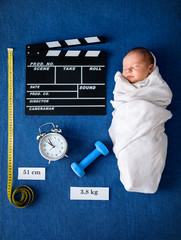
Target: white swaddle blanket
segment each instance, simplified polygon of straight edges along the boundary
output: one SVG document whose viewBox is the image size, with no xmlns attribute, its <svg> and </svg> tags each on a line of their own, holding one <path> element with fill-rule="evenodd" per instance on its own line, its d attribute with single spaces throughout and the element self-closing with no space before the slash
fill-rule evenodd
<svg viewBox="0 0 181 240">
<path fill-rule="evenodd" d="M 112 122 L 109 129 L 109 133 L 113 143 L 113 150 L 118 160 L 118 165 L 120 172 L 120 179 L 127 191 L 130 191 L 146 193 L 156 193 L 165 164 L 167 151 L 167 137 L 165 133 L 164 123 L 173 116 L 170 111 L 166 110 L 166 107 L 170 104 L 172 97 L 172 93 L 166 82 L 164 81 L 159 73 L 158 67 L 155 67 L 154 71 L 144 80 L 132 84 L 122 76 L 120 72 L 116 73 L 115 78 L 114 101 L 111 102 L 114 109 Z"/>
</svg>

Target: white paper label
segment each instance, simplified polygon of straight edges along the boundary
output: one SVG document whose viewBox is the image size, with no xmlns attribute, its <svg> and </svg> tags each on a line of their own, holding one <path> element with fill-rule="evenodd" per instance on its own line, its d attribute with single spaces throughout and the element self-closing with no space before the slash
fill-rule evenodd
<svg viewBox="0 0 181 240">
<path fill-rule="evenodd" d="M 27 168 L 21 167 L 19 168 L 18 169 L 18 179 L 21 180 L 21 179 L 28 180 L 45 180 L 45 168 L 33 168 L 31 167 Z"/>
<path fill-rule="evenodd" d="M 109 188 L 105 187 L 71 187 L 70 190 L 70 200 L 109 200 Z"/>
</svg>

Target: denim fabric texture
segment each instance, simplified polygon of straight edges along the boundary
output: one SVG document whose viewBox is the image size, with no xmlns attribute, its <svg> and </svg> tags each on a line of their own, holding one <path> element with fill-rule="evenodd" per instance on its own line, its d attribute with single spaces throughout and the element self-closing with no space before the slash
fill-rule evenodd
<svg viewBox="0 0 181 240">
<path fill-rule="evenodd" d="M 0 141 L 0 240 L 134 240 L 180 240 L 181 236 L 181 145 L 181 126 L 180 122 L 181 110 L 180 106 L 181 102 L 181 50 L 180 45 L 181 27 L 181 5 L 179 0 L 172 1 L 168 0 L 127 1 L 123 0 L 90 0 L 86 1 L 80 0 L 0 0 L 0 102 L 1 106 L 0 121 L 1 130 Z M 173 117 L 166 125 L 166 132 L 168 136 L 168 151 L 166 164 L 158 191 L 154 194 L 129 193 L 125 190 L 119 179 L 119 172 L 116 159 L 112 151 L 112 143 L 109 137 L 108 130 L 111 123 L 113 110 L 110 102 L 113 98 L 114 76 L 117 71 L 122 71 L 122 60 L 125 54 L 131 49 L 138 46 L 147 47 L 156 57 L 161 75 L 173 91 L 173 100 L 168 109 L 172 111 Z M 96 36 L 106 36 L 107 40 L 105 44 L 76 47 L 69 49 L 92 50 L 105 50 L 107 54 L 106 86 L 107 106 L 107 115 L 71 116 L 25 116 L 25 69 L 26 63 L 25 48 L 26 44 Z M 23 185 L 27 185 L 33 188 L 35 195 L 35 201 L 25 209 L 17 209 L 10 204 L 7 197 L 7 161 L 8 125 L 8 99 L 7 48 L 14 48 L 14 177 L 13 188 Z M 36 138 L 39 132 L 39 126 L 47 122 L 58 124 L 69 144 L 68 157 L 50 164 L 40 155 Z M 70 187 L 110 187 L 110 201 L 82 201 L 70 200 Z M 80 178 L 70 169 L 71 162 L 79 162 L 94 149 L 94 143 L 99 140 L 103 142 L 108 148 L 110 152 L 106 157 L 98 157 L 86 170 L 86 175 Z M 18 167 L 46 167 L 46 181 L 18 180 Z"/>
</svg>

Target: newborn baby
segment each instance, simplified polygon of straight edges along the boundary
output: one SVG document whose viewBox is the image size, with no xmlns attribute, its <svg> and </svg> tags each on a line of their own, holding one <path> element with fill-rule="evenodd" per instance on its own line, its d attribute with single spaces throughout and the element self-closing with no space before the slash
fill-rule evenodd
<svg viewBox="0 0 181 240">
<path fill-rule="evenodd" d="M 165 108 L 170 104 L 172 97 L 172 93 L 169 87 L 162 78 L 156 65 L 156 60 L 153 54 L 144 48 L 134 48 L 123 58 L 123 71 L 121 75 L 120 71 L 116 73 L 115 78 L 114 101 L 111 102 L 114 109 L 112 122 L 109 131 L 109 133 L 113 143 L 113 150 L 118 160 L 118 165 L 120 172 L 120 179 L 127 191 L 130 191 L 146 193 L 155 193 L 157 190 L 165 164 L 167 149 L 167 138 L 164 126 L 165 122 L 172 117 L 172 113 Z"/>
<path fill-rule="evenodd" d="M 147 50 L 143 48 L 137 48 L 132 50 L 124 57 L 123 62 L 123 71 L 122 76 L 126 79 L 131 83 L 135 83 L 139 81 L 141 81 L 148 77 L 151 72 L 153 71 L 154 67 L 154 59 L 152 54 Z"/>
</svg>

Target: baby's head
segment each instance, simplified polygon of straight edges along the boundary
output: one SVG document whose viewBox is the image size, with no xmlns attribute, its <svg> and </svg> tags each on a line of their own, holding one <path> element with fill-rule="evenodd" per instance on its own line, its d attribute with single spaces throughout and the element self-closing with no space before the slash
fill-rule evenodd
<svg viewBox="0 0 181 240">
<path fill-rule="evenodd" d="M 152 54 L 145 48 L 141 47 L 138 47 L 133 49 L 127 53 L 123 60 L 123 70 L 122 74 L 124 78 L 125 78 L 131 83 L 136 83 L 136 82 L 144 80 L 145 78 L 149 76 L 149 75 L 154 69 L 154 59 Z"/>
</svg>

